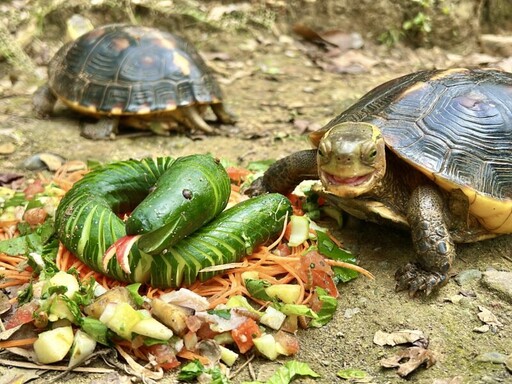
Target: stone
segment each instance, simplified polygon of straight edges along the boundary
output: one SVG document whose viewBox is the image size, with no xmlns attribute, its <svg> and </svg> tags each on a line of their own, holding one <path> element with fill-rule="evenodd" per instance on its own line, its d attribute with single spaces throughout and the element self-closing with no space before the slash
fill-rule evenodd
<svg viewBox="0 0 512 384">
<path fill-rule="evenodd" d="M 509 302 L 512 303 L 512 272 L 508 271 L 489 270 L 483 273 L 482 284 L 490 290 L 495 291 L 500 297 Z"/>
</svg>

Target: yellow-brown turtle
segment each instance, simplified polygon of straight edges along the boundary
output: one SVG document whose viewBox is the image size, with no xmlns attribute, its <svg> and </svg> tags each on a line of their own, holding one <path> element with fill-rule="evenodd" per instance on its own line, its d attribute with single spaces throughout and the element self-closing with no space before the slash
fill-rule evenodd
<svg viewBox="0 0 512 384">
<path fill-rule="evenodd" d="M 375 88 L 317 132 L 313 132 L 310 137 L 315 149 L 297 152 L 275 163 L 251 187 L 249 193 L 256 194 L 268 191 L 287 193 L 303 179 L 320 178 L 325 197 L 332 203 L 358 218 L 379 223 L 390 223 L 410 229 L 419 264 L 409 264 L 397 271 L 397 289 L 408 289 L 411 294 L 422 291 L 428 294 L 437 286 L 444 283 L 455 256 L 455 243 L 476 241 L 512 232 L 512 74 L 492 69 L 453 69 L 416 72 L 390 81 Z"/>
<path fill-rule="evenodd" d="M 32 99 L 37 116 L 45 117 L 51 114 L 57 99 L 78 112 L 101 119 L 104 124 L 98 124 L 82 133 L 88 137 L 97 139 L 110 137 L 117 132 L 118 124 L 165 133 L 181 124 L 191 129 L 212 133 L 213 129 L 201 117 L 209 104 L 220 122 L 230 124 L 235 120 L 223 107 L 221 90 L 205 63 L 193 46 L 181 37 L 152 28 L 130 25 L 114 24 L 96 28 L 62 47 L 50 62 L 48 69 L 48 83 L 37 90 Z"/>
</svg>

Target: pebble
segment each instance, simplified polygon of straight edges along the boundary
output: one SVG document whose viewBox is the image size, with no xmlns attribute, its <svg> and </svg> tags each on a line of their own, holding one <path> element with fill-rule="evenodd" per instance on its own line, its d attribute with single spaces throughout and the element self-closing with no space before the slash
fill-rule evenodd
<svg viewBox="0 0 512 384">
<path fill-rule="evenodd" d="M 356 307 L 357 308 L 349 308 L 345 310 L 344 315 L 345 318 L 348 319 L 352 318 L 354 315 L 360 312 L 360 309 Z"/>
<path fill-rule="evenodd" d="M 457 283 L 461 286 L 465 285 L 481 278 L 483 273 L 476 269 L 469 269 L 459 272 L 457 275 L 454 279 Z"/>
<path fill-rule="evenodd" d="M 496 292 L 505 300 L 512 303 L 512 272 L 508 271 L 489 270 L 483 273 L 482 284 L 489 289 Z"/>
<path fill-rule="evenodd" d="M 481 354 L 476 357 L 476 360 L 482 362 L 488 362 L 498 364 L 504 364 L 507 359 L 508 356 L 504 354 L 497 352 L 487 352 Z"/>
</svg>

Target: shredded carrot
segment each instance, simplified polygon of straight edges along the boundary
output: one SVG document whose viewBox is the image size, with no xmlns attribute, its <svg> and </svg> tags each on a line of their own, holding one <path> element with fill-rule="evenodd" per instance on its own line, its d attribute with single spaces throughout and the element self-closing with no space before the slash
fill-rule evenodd
<svg viewBox="0 0 512 384">
<path fill-rule="evenodd" d="M 198 360 L 203 364 L 209 364 L 210 362 L 208 358 L 185 349 L 183 349 L 176 355 L 179 357 L 183 358 L 187 360 Z"/>
<path fill-rule="evenodd" d="M 36 338 L 29 338 L 25 339 L 20 339 L 12 340 L 0 341 L 0 349 L 25 346 L 33 345 L 33 343 L 38 339 Z"/>
</svg>

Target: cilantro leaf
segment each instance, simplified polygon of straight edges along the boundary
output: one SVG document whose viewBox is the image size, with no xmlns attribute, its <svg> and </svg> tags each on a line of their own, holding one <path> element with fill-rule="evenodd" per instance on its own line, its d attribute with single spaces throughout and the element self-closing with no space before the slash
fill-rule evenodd
<svg viewBox="0 0 512 384">
<path fill-rule="evenodd" d="M 316 287 L 316 292 L 321 303 L 322 304 L 320 310 L 317 312 L 318 318 L 312 319 L 308 326 L 312 327 L 320 327 L 330 322 L 337 308 L 338 302 L 336 299 L 328 294 L 327 291 L 320 287 Z"/>
<path fill-rule="evenodd" d="M 340 249 L 328 236 L 328 235 L 321 231 L 316 231 L 317 235 L 317 243 L 318 251 L 323 255 L 329 258 L 334 260 L 338 260 L 349 263 L 355 264 L 356 260 L 354 256 L 349 252 L 345 250 Z M 357 277 L 359 273 L 353 270 L 341 267 L 334 266 L 333 270 L 335 274 L 334 279 L 336 283 L 343 282 L 347 282 Z"/>
</svg>

